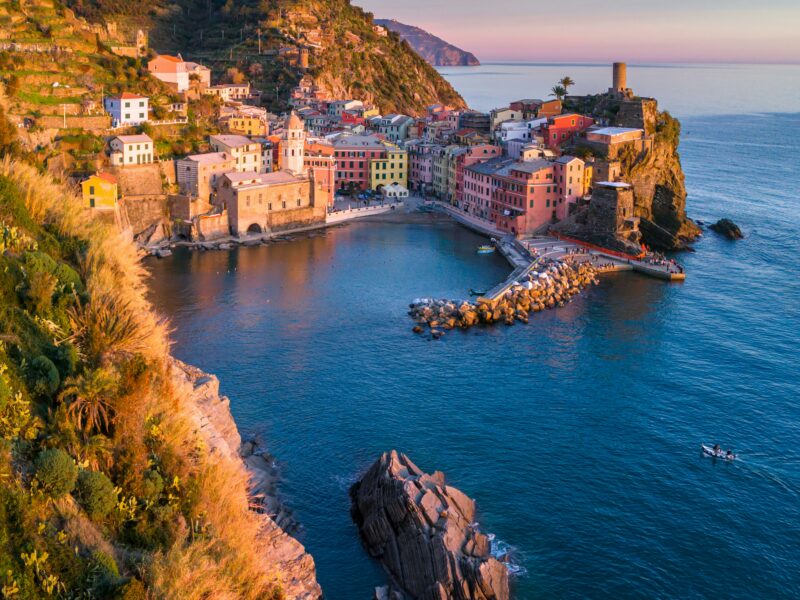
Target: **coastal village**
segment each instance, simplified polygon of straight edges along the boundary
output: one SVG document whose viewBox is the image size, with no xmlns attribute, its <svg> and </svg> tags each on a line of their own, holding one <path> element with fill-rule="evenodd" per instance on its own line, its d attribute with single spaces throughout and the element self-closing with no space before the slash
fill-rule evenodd
<svg viewBox="0 0 800 600">
<path fill-rule="evenodd" d="M 328 98 L 305 77 L 291 95 L 292 112 L 276 116 L 259 105 L 262 92 L 245 83 L 212 83 L 211 69 L 178 56 L 159 55 L 148 62 L 148 71 L 179 95 L 167 120 L 156 120 L 148 97 L 127 93 L 104 98 L 103 109 L 111 117 L 103 166 L 80 182 L 86 206 L 111 216 L 155 254 L 164 255 L 176 243 L 207 248 L 268 239 L 275 235 L 390 210 L 410 196 L 433 203 L 466 224 L 488 234 L 522 240 L 556 232 L 618 252 L 639 255 L 642 251 L 631 183 L 623 180 L 621 164 L 625 156 L 643 154 L 650 148 L 655 127 L 655 101 L 636 97 L 627 86 L 625 64 L 615 63 L 607 96 L 618 104 L 614 119 L 567 111 L 564 106 L 580 104 L 581 97 L 569 96 L 565 85 L 553 99 L 518 99 L 487 113 L 430 104 L 423 115 L 380 114 L 376 107 L 359 100 Z M 160 159 L 156 141 L 147 132 L 187 120 L 186 103 L 201 96 L 213 98 L 218 132 L 207 136 L 205 152 Z"/>
</svg>

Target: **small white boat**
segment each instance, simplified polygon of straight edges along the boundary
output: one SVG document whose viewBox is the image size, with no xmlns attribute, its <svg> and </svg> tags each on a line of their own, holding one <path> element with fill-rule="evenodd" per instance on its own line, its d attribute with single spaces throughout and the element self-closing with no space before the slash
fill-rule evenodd
<svg viewBox="0 0 800 600">
<path fill-rule="evenodd" d="M 495 252 L 495 247 L 491 245 L 482 245 L 478 247 L 477 252 L 479 254 L 487 254 Z"/>
<path fill-rule="evenodd" d="M 702 451 L 705 455 L 720 459 L 732 461 L 736 459 L 737 455 L 733 453 L 728 454 L 728 452 L 722 449 L 716 450 L 712 447 L 708 446 L 704 444 L 701 444 Z"/>
</svg>

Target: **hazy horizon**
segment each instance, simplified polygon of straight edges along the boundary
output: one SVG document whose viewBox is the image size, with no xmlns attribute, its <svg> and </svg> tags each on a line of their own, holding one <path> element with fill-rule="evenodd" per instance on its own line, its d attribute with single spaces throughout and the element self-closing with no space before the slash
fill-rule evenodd
<svg viewBox="0 0 800 600">
<path fill-rule="evenodd" d="M 547 17 L 567 13 L 563 8 L 550 9 L 546 4 L 532 0 L 497 0 L 490 4 L 473 0 L 464 0 L 456 5 L 450 0 L 407 0 L 400 4 L 386 0 L 353 0 L 353 3 L 374 14 L 376 18 L 394 19 L 423 29 L 475 55 L 483 62 L 514 61 L 556 63 L 605 63 L 617 60 L 631 63 L 800 64 L 800 4 L 794 0 L 764 0 L 757 8 L 743 0 L 712 0 L 700 9 L 692 0 L 676 0 L 668 7 L 646 0 L 618 0 L 614 7 L 598 10 L 592 0 L 576 0 L 571 6 L 577 17 L 568 22 L 547 23 Z"/>
</svg>

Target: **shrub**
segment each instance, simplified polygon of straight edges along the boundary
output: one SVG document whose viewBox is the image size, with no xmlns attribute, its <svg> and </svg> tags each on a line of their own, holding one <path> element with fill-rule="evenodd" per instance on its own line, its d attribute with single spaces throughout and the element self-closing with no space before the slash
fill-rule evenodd
<svg viewBox="0 0 800 600">
<path fill-rule="evenodd" d="M 134 578 L 123 586 L 114 598 L 116 600 L 146 600 L 147 597 L 144 585 L 140 580 Z"/>
<path fill-rule="evenodd" d="M 98 471 L 82 471 L 78 478 L 77 492 L 79 500 L 89 516 L 94 521 L 100 521 L 109 515 L 116 505 L 116 495 L 113 484 L 109 478 L 103 473 Z"/>
<path fill-rule="evenodd" d="M 145 473 L 143 480 L 142 489 L 143 498 L 154 502 L 160 497 L 163 491 L 164 487 L 163 477 L 156 471 L 150 470 Z"/>
<path fill-rule="evenodd" d="M 27 367 L 26 374 L 29 388 L 32 394 L 37 397 L 42 398 L 48 397 L 55 393 L 60 384 L 60 378 L 58 370 L 52 361 L 44 355 L 40 355 L 33 359 Z"/>
<path fill-rule="evenodd" d="M 71 493 L 75 486 L 77 475 L 77 468 L 72 458 L 65 451 L 58 449 L 48 449 L 41 452 L 36 460 L 36 479 L 51 498 L 57 499 Z"/>
</svg>

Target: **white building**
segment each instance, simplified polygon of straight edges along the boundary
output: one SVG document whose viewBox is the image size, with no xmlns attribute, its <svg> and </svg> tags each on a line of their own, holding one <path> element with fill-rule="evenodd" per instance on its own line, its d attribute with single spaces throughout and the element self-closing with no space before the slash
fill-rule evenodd
<svg viewBox="0 0 800 600">
<path fill-rule="evenodd" d="M 215 152 L 222 152 L 229 153 L 235 160 L 236 168 L 236 172 L 262 172 L 262 150 L 260 144 L 242 135 L 213 135 L 209 137 L 210 145 Z"/>
<path fill-rule="evenodd" d="M 274 170 L 273 157 L 273 143 L 269 139 L 262 137 L 254 137 L 253 141 L 259 144 L 261 148 L 261 166 L 260 173 L 269 173 Z"/>
<path fill-rule="evenodd" d="M 148 69 L 151 74 L 177 91 L 182 93 L 191 87 L 192 78 L 196 80 L 201 87 L 206 87 L 210 85 L 211 75 L 210 69 L 198 63 L 184 61 L 179 53 L 179 56 L 160 55 L 148 62 Z"/>
<path fill-rule="evenodd" d="M 363 102 L 359 100 L 339 100 L 328 103 L 328 115 L 330 116 L 341 117 L 343 112 L 365 107 L 364 106 Z"/>
<path fill-rule="evenodd" d="M 409 194 L 408 189 L 401 185 L 397 184 L 389 184 L 381 188 L 381 192 L 384 198 L 388 200 L 394 200 L 408 198 Z"/>
<path fill-rule="evenodd" d="M 204 92 L 204 94 L 217 96 L 224 102 L 235 100 L 244 100 L 250 97 L 251 92 L 249 83 L 235 84 L 220 84 L 208 87 Z"/>
<path fill-rule="evenodd" d="M 138 125 L 148 121 L 149 107 L 149 98 L 126 92 L 116 96 L 112 96 L 104 98 L 104 109 L 111 115 L 112 121 L 112 127 L 118 127 L 130 125 Z"/>
<path fill-rule="evenodd" d="M 112 166 L 125 166 L 147 164 L 154 162 L 154 150 L 153 141 L 148 135 L 142 134 L 136 135 L 124 135 L 114 137 L 109 143 L 111 153 L 110 157 Z"/>
</svg>

